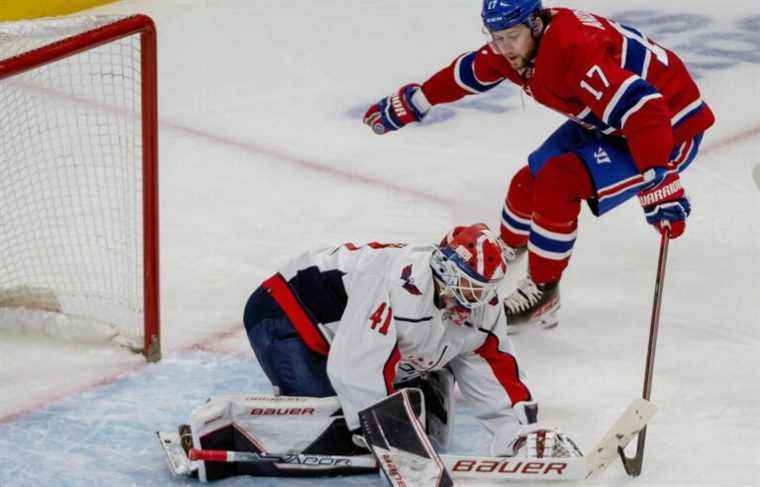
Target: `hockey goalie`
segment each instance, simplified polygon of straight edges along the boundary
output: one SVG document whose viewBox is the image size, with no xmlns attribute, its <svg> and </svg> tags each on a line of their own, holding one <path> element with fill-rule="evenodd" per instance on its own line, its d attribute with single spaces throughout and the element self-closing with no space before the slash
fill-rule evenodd
<svg viewBox="0 0 760 487">
<path fill-rule="evenodd" d="M 197 408 L 177 434 L 159 434 L 173 471 L 208 481 L 239 475 L 293 476 L 357 474 L 376 470 L 379 466 L 366 423 L 359 418 L 403 389 L 416 393 L 402 395 L 409 404 L 413 423 L 422 425 L 424 439 L 439 453 L 449 448 L 455 413 L 454 384 L 492 437 L 489 455 L 507 458 L 530 458 L 581 456 L 577 448 L 562 432 L 539 421 L 539 407 L 525 383 L 506 329 L 505 312 L 496 290 L 508 270 L 501 246 L 484 223 L 453 228 L 438 245 L 418 245 L 370 243 L 362 246 L 350 243 L 307 252 L 288 263 L 253 292 L 243 311 L 245 328 L 256 357 L 273 386 L 274 395 L 230 396 L 215 397 Z M 396 418 L 404 431 L 405 414 Z"/>
</svg>

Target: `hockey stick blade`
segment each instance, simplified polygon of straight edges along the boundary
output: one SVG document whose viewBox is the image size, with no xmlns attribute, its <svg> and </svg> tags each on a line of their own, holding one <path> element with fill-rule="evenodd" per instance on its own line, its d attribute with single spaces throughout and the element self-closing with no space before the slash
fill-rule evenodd
<svg viewBox="0 0 760 487">
<path fill-rule="evenodd" d="M 627 457 L 624 448 L 618 446 L 618 453 L 626 473 L 632 477 L 638 477 L 641 473 L 643 465 L 643 448 L 646 431 L 646 427 L 639 432 L 636 451 L 634 457 Z"/>
<path fill-rule="evenodd" d="M 545 481 L 590 479 L 598 476 L 607 469 L 616 458 L 618 448 L 624 448 L 639 431 L 643 429 L 656 410 L 655 406 L 643 399 L 635 399 L 606 433 L 596 446 L 582 457 L 521 459 L 517 458 L 453 455 L 441 455 L 444 463 L 455 480 L 477 480 L 491 482 L 499 482 L 515 480 L 538 480 Z"/>
<path fill-rule="evenodd" d="M 657 410 L 656 406 L 644 399 L 636 399 L 629 406 L 604 437 L 585 457 L 586 463 L 586 478 L 592 478 L 597 476 L 605 470 L 625 448 L 635 436 L 645 428 L 648 422 Z"/>
<path fill-rule="evenodd" d="M 465 483 L 477 481 L 490 483 L 495 482 L 502 483 L 510 481 L 534 480 L 538 481 L 583 480 L 586 476 L 586 465 L 584 457 L 540 458 L 524 458 L 494 457 L 471 455 L 453 455 L 445 454 L 440 456 L 455 481 Z"/>
<path fill-rule="evenodd" d="M 760 188 L 760 163 L 758 163 L 754 166 L 753 171 L 753 178 L 756 185 L 759 190 Z"/>
</svg>

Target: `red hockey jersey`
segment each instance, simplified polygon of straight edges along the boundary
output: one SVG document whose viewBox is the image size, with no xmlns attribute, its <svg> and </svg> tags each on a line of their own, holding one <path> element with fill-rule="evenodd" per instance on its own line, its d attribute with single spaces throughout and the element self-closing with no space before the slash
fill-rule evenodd
<svg viewBox="0 0 760 487">
<path fill-rule="evenodd" d="M 672 52 L 658 45 L 635 29 L 596 15 L 577 10 L 557 8 L 548 10 L 549 20 L 539 44 L 533 66 L 522 75 L 515 71 L 503 56 L 494 52 L 488 44 L 475 51 L 465 53 L 423 83 L 423 92 L 431 105 L 455 101 L 467 95 L 481 93 L 508 79 L 517 84 L 538 102 L 567 116 L 588 129 L 600 131 L 605 134 L 625 137 L 638 168 L 643 171 L 654 166 L 666 166 L 673 147 L 704 131 L 714 123 L 714 114 L 702 99 L 698 88 L 681 60 Z"/>
</svg>

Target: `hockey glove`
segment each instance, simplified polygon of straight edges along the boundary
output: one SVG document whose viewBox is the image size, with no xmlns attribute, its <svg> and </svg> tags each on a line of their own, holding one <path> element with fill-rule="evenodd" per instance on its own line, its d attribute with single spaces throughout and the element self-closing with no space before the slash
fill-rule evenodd
<svg viewBox="0 0 760 487">
<path fill-rule="evenodd" d="M 402 87 L 397 93 L 382 99 L 367 110 L 363 119 L 363 123 L 369 126 L 376 134 L 384 134 L 390 131 L 394 131 L 410 123 L 422 120 L 430 108 L 430 104 L 425 97 L 419 84 L 409 84 Z"/>
<path fill-rule="evenodd" d="M 663 234 L 667 232 L 671 238 L 676 238 L 683 234 L 685 227 L 685 222 L 691 211 L 691 205 L 682 187 L 678 173 L 666 173 L 662 179 L 653 186 L 639 193 L 638 198 L 644 210 L 646 221 L 654 226 L 656 230 Z"/>
</svg>

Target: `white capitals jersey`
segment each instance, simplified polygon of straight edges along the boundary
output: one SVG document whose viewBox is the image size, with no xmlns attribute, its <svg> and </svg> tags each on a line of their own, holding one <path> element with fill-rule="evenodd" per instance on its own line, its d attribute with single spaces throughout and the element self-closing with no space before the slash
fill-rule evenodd
<svg viewBox="0 0 760 487">
<path fill-rule="evenodd" d="M 350 430 L 359 427 L 358 412 L 393 392 L 393 383 L 425 372 L 450 367 L 463 394 L 471 403 L 477 416 L 493 434 L 505 423 L 516 423 L 510 406 L 518 402 L 532 399 L 529 390 L 521 380 L 517 362 L 507 334 L 503 308 L 498 298 L 470 313 L 460 307 L 436 305 L 434 284 L 430 262 L 433 246 L 411 246 L 373 242 L 362 246 L 350 244 L 307 252 L 292 261 L 264 284 L 288 316 L 309 348 L 327 357 L 327 373 L 341 403 Z"/>
</svg>

